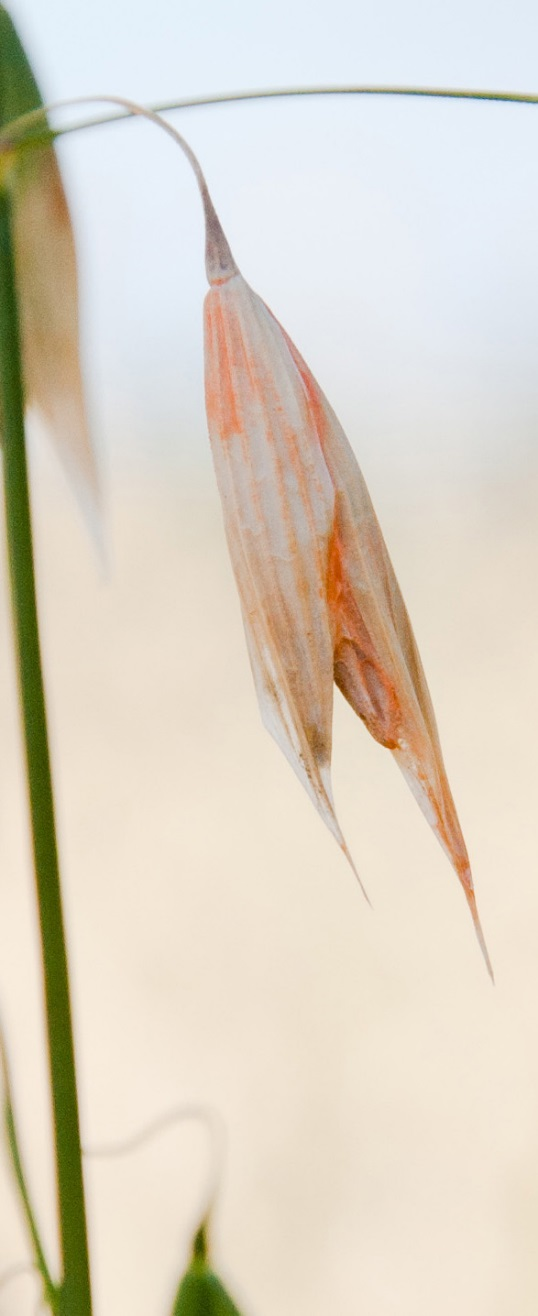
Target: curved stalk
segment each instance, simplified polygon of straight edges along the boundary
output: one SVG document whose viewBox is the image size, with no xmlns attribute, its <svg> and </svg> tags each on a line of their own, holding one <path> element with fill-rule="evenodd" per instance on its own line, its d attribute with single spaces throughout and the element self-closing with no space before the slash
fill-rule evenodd
<svg viewBox="0 0 538 1316">
<path fill-rule="evenodd" d="M 12 152 L 35 145 L 36 137 L 27 137 L 28 130 L 41 123 L 49 114 L 57 109 L 98 102 L 106 102 L 122 108 L 128 116 L 141 117 L 153 123 L 168 135 L 180 149 L 190 164 L 195 176 L 203 205 L 206 237 L 206 270 L 209 283 L 211 283 L 238 271 L 211 199 L 204 175 L 198 160 L 188 143 L 178 131 L 155 111 L 125 98 L 114 95 L 103 94 L 77 97 L 48 104 L 32 111 L 6 125 L 0 135 L 0 165 L 2 152 L 8 160 Z M 45 138 L 42 130 L 37 140 L 41 143 Z"/>
<path fill-rule="evenodd" d="M 508 104 L 527 106 L 538 105 L 538 93 L 532 93 L 491 90 L 409 86 L 401 85 L 337 84 L 316 86 L 252 89 L 181 98 L 148 106 L 150 114 L 163 114 L 185 109 L 193 109 L 264 100 L 322 97 L 374 97 L 440 99 Z M 9 125 L 11 131 L 23 132 L 28 143 L 40 144 L 92 128 L 112 124 L 131 117 L 140 111 L 124 109 L 123 113 L 96 116 L 53 129 L 39 130 L 39 124 L 45 115 L 58 108 L 67 108 L 83 102 L 116 99 L 105 96 L 96 96 L 63 101 L 48 106 L 24 116 Z M 3 140 L 0 134 L 0 149 Z"/>
</svg>

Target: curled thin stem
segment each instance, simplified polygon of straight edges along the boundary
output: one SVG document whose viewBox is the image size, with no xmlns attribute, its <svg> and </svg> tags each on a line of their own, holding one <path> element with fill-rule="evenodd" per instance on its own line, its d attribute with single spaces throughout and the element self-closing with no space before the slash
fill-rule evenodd
<svg viewBox="0 0 538 1316">
<path fill-rule="evenodd" d="M 176 110 L 266 100 L 319 97 L 374 97 L 438 99 L 523 105 L 538 105 L 538 94 L 507 91 L 396 85 L 345 84 L 246 90 L 180 99 L 146 108 L 126 98 L 106 94 L 80 97 L 52 102 L 13 121 L 0 135 L 0 152 L 7 152 L 20 143 L 30 146 L 53 140 L 61 136 L 114 122 L 125 117 L 140 116 L 156 124 L 178 144 L 194 170 L 203 203 L 206 228 L 206 267 L 209 283 L 221 282 L 238 271 L 213 205 L 199 161 L 185 139 L 162 115 Z M 117 106 L 124 114 L 98 117 L 52 130 L 48 130 L 47 115 L 55 111 L 100 102 Z M 44 124 L 45 131 L 33 132 Z"/>
<path fill-rule="evenodd" d="M 225 1131 L 222 1118 L 216 1108 L 194 1104 L 183 1104 L 171 1108 L 153 1119 L 126 1137 L 108 1142 L 91 1145 L 82 1150 L 86 1159 L 99 1160 L 123 1158 L 144 1149 L 157 1137 L 186 1122 L 192 1121 L 200 1123 L 206 1130 L 209 1137 L 210 1161 L 208 1176 L 198 1217 L 205 1222 L 211 1215 L 217 1195 L 221 1179 L 225 1150 Z"/>
<path fill-rule="evenodd" d="M 155 124 L 174 140 L 188 160 L 194 172 L 203 204 L 206 229 L 206 270 L 209 283 L 222 281 L 238 271 L 213 204 L 202 169 L 196 156 L 187 142 L 177 129 L 154 110 L 146 108 L 128 99 L 119 96 L 103 94 L 92 96 L 85 96 L 53 102 L 23 116 L 4 127 L 0 137 L 0 152 L 10 154 L 32 129 L 47 121 L 47 115 L 60 109 L 103 102 L 123 108 L 129 115 L 141 117 Z"/>
<path fill-rule="evenodd" d="M 266 100 L 353 97 L 369 97 L 443 99 L 533 106 L 538 104 L 538 93 L 533 93 L 479 89 L 466 89 L 396 85 L 350 84 L 274 88 L 248 89 L 181 98 L 154 104 L 145 113 L 161 115 L 175 111 L 238 104 Z M 135 111 L 127 107 L 128 103 L 120 98 L 96 96 L 60 101 L 20 117 L 10 125 L 10 129 L 26 133 L 41 123 L 48 112 L 78 104 L 106 101 L 123 106 L 124 113 L 94 117 L 56 128 L 34 137 L 36 141 L 47 141 L 96 127 L 118 122 L 133 115 Z M 0 141 L 6 137 L 2 134 Z"/>
<path fill-rule="evenodd" d="M 21 1261 L 10 1266 L 0 1274 L 0 1292 L 12 1282 L 17 1279 L 24 1276 L 30 1276 L 35 1279 L 39 1274 L 38 1268 L 35 1262 L 31 1261 Z"/>
</svg>

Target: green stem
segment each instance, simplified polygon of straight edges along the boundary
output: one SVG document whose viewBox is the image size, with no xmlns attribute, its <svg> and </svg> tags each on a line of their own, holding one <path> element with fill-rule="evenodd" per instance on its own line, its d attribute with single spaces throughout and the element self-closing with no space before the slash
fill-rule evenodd
<svg viewBox="0 0 538 1316">
<path fill-rule="evenodd" d="M 338 84 L 301 87 L 273 88 L 217 93 L 163 102 L 150 107 L 151 112 L 161 114 L 184 109 L 192 109 L 263 100 L 318 97 L 362 97 L 417 98 L 486 102 L 527 106 L 538 105 L 538 94 L 492 90 L 447 88 L 397 85 Z M 60 137 L 117 122 L 133 116 L 130 111 L 91 117 L 56 129 L 39 128 L 47 115 L 59 109 L 65 109 L 82 103 L 110 99 L 96 95 L 65 100 L 41 107 L 11 122 L 0 135 L 0 145 L 13 142 L 18 144 L 20 135 L 24 135 L 26 145 L 31 146 L 47 144 Z"/>
<path fill-rule="evenodd" d="M 163 102 L 150 107 L 153 112 L 161 114 L 183 109 L 192 109 L 263 100 L 318 97 L 381 97 L 443 99 L 521 105 L 538 105 L 538 94 L 491 90 L 417 87 L 398 85 L 355 85 L 351 84 L 261 89 L 218 93 Z M 45 116 L 58 108 L 68 108 L 84 100 L 101 99 L 97 96 L 68 100 L 40 108 L 9 124 L 9 139 L 15 128 L 16 140 L 23 131 L 29 143 L 43 144 L 69 134 L 113 123 L 132 116 L 128 111 L 93 117 L 54 129 L 40 132 L 38 126 Z"/>
<path fill-rule="evenodd" d="M 58 1202 L 63 1270 L 61 1311 L 72 1316 L 91 1316 L 91 1299 L 74 1053 L 66 951 L 63 922 L 44 691 L 41 666 L 25 444 L 19 330 L 11 224 L 11 201 L 7 190 L 0 188 L 0 390 L 4 452 L 4 483 L 10 583 L 25 746 L 37 898 L 39 910 L 56 1157 Z"/>
</svg>

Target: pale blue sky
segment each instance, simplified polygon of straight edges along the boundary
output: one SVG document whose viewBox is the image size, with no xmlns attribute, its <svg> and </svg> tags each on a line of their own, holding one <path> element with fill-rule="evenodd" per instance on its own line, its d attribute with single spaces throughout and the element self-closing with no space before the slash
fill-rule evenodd
<svg viewBox="0 0 538 1316">
<path fill-rule="evenodd" d="M 230 107 L 174 116 L 198 154 L 239 265 L 291 333 L 340 415 L 368 471 L 389 464 L 397 480 L 418 469 L 498 469 L 529 460 L 538 430 L 538 193 L 535 162 L 538 143 L 538 108 L 386 101 L 340 100 Z M 219 4 L 95 0 L 91 7 L 60 0 L 14 0 L 10 10 L 26 41 L 46 95 L 53 99 L 88 92 L 116 92 L 148 102 L 210 91 L 293 83 L 355 81 L 487 86 L 537 91 L 538 8 L 532 3 L 369 4 L 337 0 L 321 7 L 299 0 Z M 135 124 L 68 139 L 61 151 L 80 251 L 84 344 L 90 405 L 100 444 L 109 455 L 189 457 L 208 463 L 202 392 L 201 302 L 205 291 L 200 206 L 187 165 L 164 137 L 143 125 Z"/>
</svg>

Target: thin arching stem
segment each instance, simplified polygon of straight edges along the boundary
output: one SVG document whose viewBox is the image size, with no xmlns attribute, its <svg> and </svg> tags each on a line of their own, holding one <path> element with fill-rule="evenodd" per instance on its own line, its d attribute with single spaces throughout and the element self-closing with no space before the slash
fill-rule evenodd
<svg viewBox="0 0 538 1316">
<path fill-rule="evenodd" d="M 206 229 L 206 267 L 209 283 L 218 282 L 237 271 L 229 246 L 215 211 L 199 161 L 184 137 L 161 115 L 176 110 L 272 99 L 319 97 L 397 97 L 439 99 L 524 105 L 538 105 L 538 94 L 486 90 L 358 84 L 246 90 L 176 100 L 146 108 L 125 98 L 109 94 L 86 96 L 55 102 L 34 110 L 5 126 L 0 136 L 0 153 L 48 142 L 71 133 L 115 122 L 126 117 L 140 116 L 156 124 L 178 144 L 194 170 L 203 203 Z M 100 102 L 111 104 L 123 110 L 123 114 L 107 115 L 52 129 L 48 126 L 47 115 L 55 111 Z"/>
<path fill-rule="evenodd" d="M 315 86 L 251 89 L 182 98 L 155 104 L 148 109 L 147 113 L 162 114 L 175 111 L 266 100 L 318 98 L 359 97 L 412 98 L 482 102 L 532 106 L 538 104 L 538 93 L 491 90 L 408 86 L 402 85 L 336 84 Z M 37 130 L 44 114 L 58 108 L 99 100 L 114 100 L 118 105 L 122 103 L 118 98 L 97 96 L 62 102 L 31 113 L 16 121 L 12 126 L 27 132 L 34 126 L 39 140 L 50 140 L 99 126 L 103 126 L 130 117 L 134 111 L 128 109 L 122 114 L 98 116 L 61 126 L 42 134 Z"/>
<path fill-rule="evenodd" d="M 194 1104 L 177 1105 L 156 1117 L 141 1128 L 124 1138 L 100 1144 L 92 1145 L 83 1149 L 84 1157 L 96 1161 L 114 1160 L 127 1157 L 148 1147 L 157 1138 L 191 1120 L 201 1125 L 208 1134 L 210 1158 L 208 1171 L 201 1195 L 197 1219 L 207 1222 L 212 1215 L 222 1177 L 226 1143 L 224 1122 L 216 1108 Z"/>
<path fill-rule="evenodd" d="M 47 121 L 47 115 L 59 109 L 80 105 L 103 102 L 115 105 L 125 110 L 128 116 L 139 116 L 153 123 L 165 132 L 178 145 L 193 169 L 203 203 L 206 232 L 206 269 L 209 282 L 218 281 L 238 272 L 209 193 L 204 175 L 198 160 L 188 143 L 174 126 L 161 117 L 158 112 L 121 97 L 103 94 L 58 101 L 39 108 L 6 125 L 0 135 L 0 152 L 8 153 L 30 143 L 32 138 L 28 139 L 27 134 Z M 40 142 L 44 139 L 41 131 L 37 136 Z"/>
</svg>

